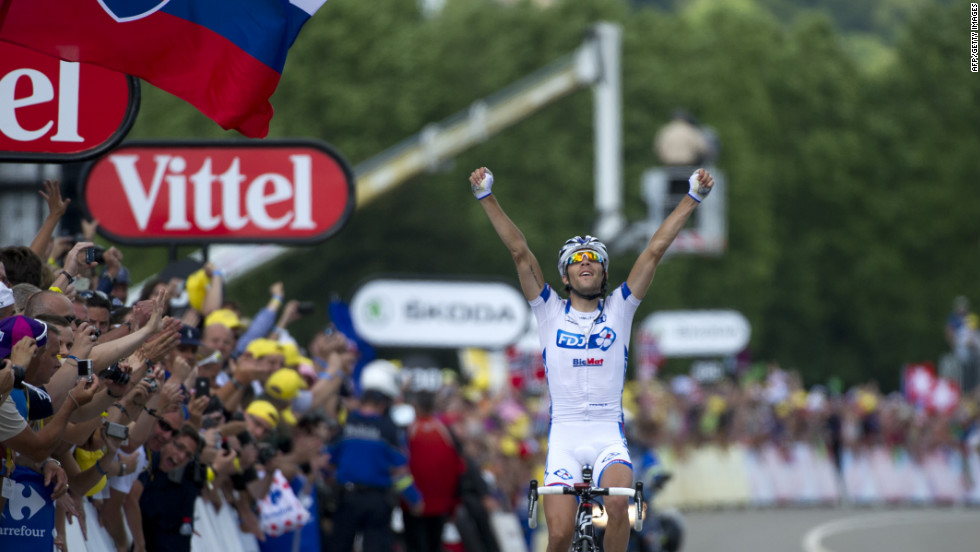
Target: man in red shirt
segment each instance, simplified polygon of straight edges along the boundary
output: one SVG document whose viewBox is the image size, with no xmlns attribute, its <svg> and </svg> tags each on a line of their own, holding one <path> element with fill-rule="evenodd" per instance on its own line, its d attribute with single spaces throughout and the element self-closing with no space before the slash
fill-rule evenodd
<svg viewBox="0 0 980 552">
<path fill-rule="evenodd" d="M 406 509 L 404 518 L 406 552 L 432 552 L 442 550 L 442 534 L 444 526 L 458 504 L 459 479 L 465 470 L 465 463 L 447 426 L 434 416 L 435 395 L 428 391 L 420 391 L 416 399 L 416 419 L 408 430 L 409 467 L 414 480 L 424 499 L 424 509 L 421 515 L 413 515 Z"/>
</svg>

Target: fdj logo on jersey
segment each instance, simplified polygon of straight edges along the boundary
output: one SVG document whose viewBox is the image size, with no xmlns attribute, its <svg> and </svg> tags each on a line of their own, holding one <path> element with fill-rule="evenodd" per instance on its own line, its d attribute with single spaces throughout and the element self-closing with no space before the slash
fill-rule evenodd
<svg viewBox="0 0 980 552">
<path fill-rule="evenodd" d="M 598 349 L 604 351 L 608 350 L 612 345 L 616 338 L 615 332 L 607 326 L 602 329 L 598 333 L 592 334 L 588 340 L 588 349 Z M 574 349 L 585 349 L 587 341 L 583 334 L 574 334 L 560 329 L 557 334 L 556 344 L 559 348 Z"/>
</svg>

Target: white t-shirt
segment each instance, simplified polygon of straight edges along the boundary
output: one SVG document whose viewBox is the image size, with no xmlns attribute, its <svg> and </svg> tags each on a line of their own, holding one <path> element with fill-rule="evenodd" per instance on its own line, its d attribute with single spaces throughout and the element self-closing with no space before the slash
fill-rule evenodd
<svg viewBox="0 0 980 552">
<path fill-rule="evenodd" d="M 132 473 L 121 476 L 112 476 L 108 477 L 108 482 L 111 489 L 125 493 L 129 493 L 136 480 L 149 464 L 148 449 L 144 446 L 139 449 L 139 454 L 137 460 L 137 469 Z M 124 453 L 117 451 L 116 460 Z"/>
<path fill-rule="evenodd" d="M 544 361 L 552 404 L 551 423 L 602 421 L 622 423 L 622 399 L 633 316 L 640 303 L 624 282 L 591 313 L 581 313 L 571 308 L 570 301 L 560 298 L 548 284 L 530 304 L 539 325 L 539 337 L 544 353 Z"/>
<path fill-rule="evenodd" d="M 28 425 L 17 409 L 13 399 L 7 397 L 0 407 L 0 441 L 5 441 L 21 433 Z"/>
</svg>

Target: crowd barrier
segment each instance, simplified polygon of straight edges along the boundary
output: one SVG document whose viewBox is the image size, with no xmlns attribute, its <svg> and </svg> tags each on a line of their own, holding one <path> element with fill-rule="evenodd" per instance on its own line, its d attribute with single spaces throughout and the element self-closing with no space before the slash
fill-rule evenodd
<svg viewBox="0 0 980 552">
<path fill-rule="evenodd" d="M 918 456 L 912 455 L 905 448 L 880 446 L 843 450 L 839 471 L 825 447 L 798 442 L 785 445 L 768 444 L 757 449 L 735 444 L 725 447 L 713 445 L 680 451 L 668 448 L 658 451 L 664 467 L 673 474 L 673 479 L 656 498 L 656 506 L 683 508 L 804 506 L 849 504 L 860 505 L 914 504 L 949 505 L 980 505 L 980 456 L 975 450 L 965 456 L 954 448 L 938 448 Z"/>
<path fill-rule="evenodd" d="M 258 542 L 252 534 L 244 534 L 239 530 L 236 513 L 233 508 L 224 503 L 219 510 L 210 503 L 198 497 L 195 508 L 194 534 L 190 545 L 193 552 L 259 552 Z M 66 542 L 68 552 L 116 552 L 110 534 L 97 522 L 98 514 L 92 502 L 84 501 L 85 514 L 86 536 L 82 532 L 78 519 L 66 524 Z"/>
<path fill-rule="evenodd" d="M 856 505 L 957 505 L 980 506 L 980 455 L 975 450 L 965 456 L 953 448 L 938 448 L 916 457 L 901 447 L 875 447 L 842 450 L 840 471 L 824 447 L 799 442 L 781 446 L 770 444 L 755 449 L 736 443 L 726 447 L 712 445 L 680 451 L 669 448 L 657 449 L 664 466 L 674 477 L 655 498 L 655 507 L 689 509 L 729 507 L 833 506 L 846 503 Z M 197 552 L 220 550 L 227 552 L 259 552 L 256 538 L 239 531 L 235 510 L 226 505 L 216 509 L 211 503 L 199 498 L 196 505 L 192 551 Z M 66 525 L 66 538 L 69 552 L 113 552 L 112 539 L 98 523 L 94 505 L 85 501 L 87 541 L 77 521 Z M 516 550 L 523 549 L 517 515 L 503 513 L 492 521 L 496 532 Z"/>
</svg>

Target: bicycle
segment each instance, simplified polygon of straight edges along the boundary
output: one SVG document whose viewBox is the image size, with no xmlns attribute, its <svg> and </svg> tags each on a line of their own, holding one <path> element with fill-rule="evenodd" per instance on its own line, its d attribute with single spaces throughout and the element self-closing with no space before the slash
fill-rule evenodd
<svg viewBox="0 0 980 552">
<path fill-rule="evenodd" d="M 594 509 L 598 508 L 601 514 L 604 510 L 603 505 L 595 499 L 602 496 L 632 496 L 637 505 L 643 505 L 643 482 L 636 482 L 633 488 L 627 487 L 593 487 L 592 482 L 592 465 L 586 464 L 582 467 L 583 483 L 576 483 L 571 487 L 560 485 L 538 488 L 538 480 L 531 480 L 528 497 L 528 515 L 529 527 L 533 529 L 537 527 L 537 499 L 539 495 L 575 495 L 579 500 L 571 548 L 571 552 L 598 552 L 595 536 L 595 527 L 593 523 Z M 643 526 L 643 507 L 637 507 L 633 528 L 638 532 Z"/>
</svg>

